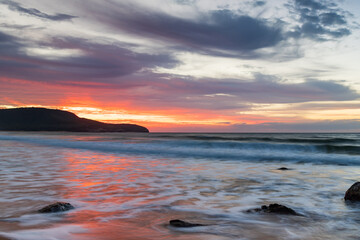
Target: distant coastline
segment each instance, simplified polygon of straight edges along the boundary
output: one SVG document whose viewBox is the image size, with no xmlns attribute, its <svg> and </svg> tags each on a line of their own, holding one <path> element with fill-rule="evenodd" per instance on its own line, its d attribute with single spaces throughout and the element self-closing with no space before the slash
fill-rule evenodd
<svg viewBox="0 0 360 240">
<path fill-rule="evenodd" d="M 24 108 L 4 109 L 0 109 L 0 131 L 56 131 L 79 132 L 149 132 L 148 128 L 135 124 L 110 124 L 84 118 L 80 118 L 71 112 L 61 110 L 42 108 L 37 108 Z"/>
</svg>

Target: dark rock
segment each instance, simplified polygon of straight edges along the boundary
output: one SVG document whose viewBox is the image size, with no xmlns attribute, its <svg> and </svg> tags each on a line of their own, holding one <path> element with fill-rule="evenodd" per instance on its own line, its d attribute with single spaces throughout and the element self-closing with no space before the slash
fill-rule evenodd
<svg viewBox="0 0 360 240">
<path fill-rule="evenodd" d="M 67 211 L 75 208 L 69 203 L 61 202 L 56 202 L 56 203 L 49 205 L 37 211 L 40 213 L 53 213 Z"/>
<path fill-rule="evenodd" d="M 294 210 L 283 205 L 278 204 L 274 203 L 276 204 L 271 204 L 268 206 L 264 205 L 260 208 L 265 212 L 272 213 L 285 214 L 294 215 L 298 215 Z"/>
<path fill-rule="evenodd" d="M 288 215 L 295 215 L 299 216 L 301 214 L 296 213 L 293 209 L 286 207 L 286 206 L 275 203 L 276 204 L 271 204 L 268 206 L 264 205 L 259 208 L 247 210 L 248 213 L 257 212 L 270 213 Z"/>
<path fill-rule="evenodd" d="M 346 191 L 344 199 L 348 201 L 360 201 L 360 182 L 357 182 L 355 183 Z"/>
<path fill-rule="evenodd" d="M 0 235 L 0 240 L 13 240 L 15 239 L 11 239 Z"/>
<path fill-rule="evenodd" d="M 277 169 L 278 170 L 283 170 L 281 171 L 292 170 L 290 169 L 285 167 L 282 167 Z"/>
<path fill-rule="evenodd" d="M 175 219 L 177 220 L 170 220 L 169 222 L 170 226 L 177 227 L 187 228 L 192 227 L 203 226 L 205 225 L 193 223 L 187 222 L 181 220 Z"/>
<path fill-rule="evenodd" d="M 111 124 L 83 118 L 80 118 L 73 113 L 66 111 L 42 108 L 17 108 L 13 109 L 0 109 L 0 131 L 57 131 L 80 132 L 149 132 L 147 128 L 133 124 Z"/>
</svg>

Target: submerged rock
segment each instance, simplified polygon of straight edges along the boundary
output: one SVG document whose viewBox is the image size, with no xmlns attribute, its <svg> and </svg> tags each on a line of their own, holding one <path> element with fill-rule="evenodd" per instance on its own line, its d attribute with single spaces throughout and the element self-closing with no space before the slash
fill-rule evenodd
<svg viewBox="0 0 360 240">
<path fill-rule="evenodd" d="M 282 167 L 277 169 L 278 170 L 283 170 L 281 171 L 292 170 L 290 169 L 285 167 Z"/>
<path fill-rule="evenodd" d="M 295 215 L 299 216 L 301 214 L 296 213 L 293 209 L 286 207 L 286 206 L 275 203 L 276 204 L 271 204 L 268 206 L 264 205 L 260 208 L 252 209 L 246 211 L 249 213 L 256 212 L 271 213 L 287 215 Z"/>
<path fill-rule="evenodd" d="M 346 191 L 344 199 L 350 201 L 360 201 L 360 182 L 357 182 L 355 183 Z"/>
<path fill-rule="evenodd" d="M 205 226 L 201 224 L 186 222 L 181 220 L 175 219 L 177 220 L 170 220 L 169 222 L 170 226 L 176 227 L 180 227 L 185 228 L 192 227 L 203 226 Z"/>
<path fill-rule="evenodd" d="M 53 213 L 67 211 L 75 208 L 69 203 L 61 202 L 57 202 L 53 204 L 52 204 L 38 210 L 39 213 Z"/>
<path fill-rule="evenodd" d="M 14 240 L 9 238 L 8 238 L 0 235 L 0 240 Z"/>
</svg>

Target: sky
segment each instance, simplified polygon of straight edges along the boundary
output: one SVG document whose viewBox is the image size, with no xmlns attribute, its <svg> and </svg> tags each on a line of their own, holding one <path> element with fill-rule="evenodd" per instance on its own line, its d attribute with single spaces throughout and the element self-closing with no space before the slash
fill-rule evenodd
<svg viewBox="0 0 360 240">
<path fill-rule="evenodd" d="M 134 123 L 148 127 L 151 132 L 360 132 L 360 1 L 356 0 L 153 0 L 61 0 L 0 0 L 0 108 L 27 107 L 31 106 L 61 109 L 73 112 L 79 116 L 111 123 Z"/>
</svg>

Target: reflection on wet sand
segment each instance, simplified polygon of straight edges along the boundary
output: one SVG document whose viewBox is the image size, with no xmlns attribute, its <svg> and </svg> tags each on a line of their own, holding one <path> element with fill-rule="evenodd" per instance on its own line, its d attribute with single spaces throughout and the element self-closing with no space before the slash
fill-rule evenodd
<svg viewBox="0 0 360 240">
<path fill-rule="evenodd" d="M 189 168 L 179 167 L 175 164 L 170 167 L 171 161 L 147 160 L 140 159 L 124 158 L 103 154 L 93 154 L 89 156 L 73 153 L 66 153 L 65 158 L 68 163 L 63 175 L 71 187 L 64 189 L 63 198 L 80 202 L 77 210 L 67 213 L 66 221 L 77 224 L 81 224 L 88 231 L 74 234 L 77 239 L 124 239 L 128 240 L 179 239 L 183 240 L 192 239 L 232 239 L 245 233 L 249 236 L 254 235 L 272 239 L 271 234 L 264 231 L 260 234 L 255 231 L 255 225 L 251 227 L 247 224 L 238 224 L 238 229 L 229 226 L 228 221 L 199 212 L 176 210 L 176 207 L 195 208 L 200 199 L 190 197 L 192 192 L 199 192 L 199 196 L 217 198 L 218 187 L 210 185 L 215 180 L 197 176 L 197 172 L 206 170 L 206 166 L 198 165 Z M 226 189 L 236 192 L 244 192 L 247 187 L 258 184 L 257 181 L 234 178 L 227 178 L 223 176 L 214 182 L 220 182 Z M 169 220 L 178 218 L 183 219 L 191 219 L 211 226 L 186 231 L 171 228 L 167 224 Z M 236 205 L 227 205 L 221 198 L 212 202 L 214 208 L 218 207 L 223 211 Z M 195 178 L 197 184 L 193 184 L 183 179 L 176 179 L 179 173 L 188 171 L 189 178 Z M 166 181 L 166 173 L 173 176 Z M 174 171 L 166 171 L 162 169 L 173 169 Z"/>
<path fill-rule="evenodd" d="M 81 201 L 79 209 L 68 214 L 68 221 L 76 223 L 81 223 L 89 231 L 85 233 L 76 234 L 78 239 L 153 239 L 155 238 L 160 239 L 164 234 L 153 228 L 154 220 L 158 218 L 153 212 L 152 202 L 166 200 L 168 196 L 158 196 L 158 190 L 149 184 L 154 177 L 154 172 L 157 165 L 165 163 L 154 160 L 146 164 L 142 161 L 129 158 L 121 158 L 110 155 L 95 154 L 85 157 L 75 154 L 68 153 L 65 158 L 68 164 L 64 174 L 65 179 L 73 186 L 64 193 L 64 198 Z M 148 213 L 139 215 L 144 209 L 148 209 Z"/>
</svg>

